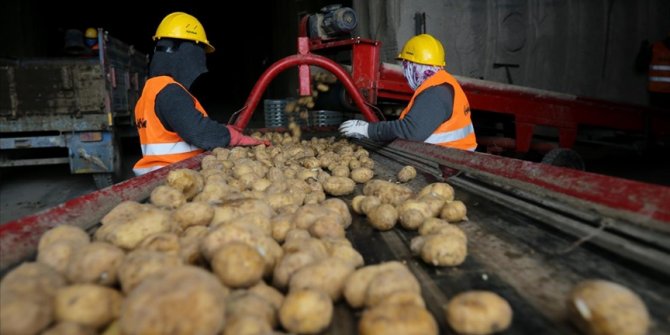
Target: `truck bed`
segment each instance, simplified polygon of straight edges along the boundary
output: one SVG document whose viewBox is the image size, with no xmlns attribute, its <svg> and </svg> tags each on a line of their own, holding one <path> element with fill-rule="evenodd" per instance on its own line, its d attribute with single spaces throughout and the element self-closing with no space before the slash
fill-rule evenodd
<svg viewBox="0 0 670 335">
<path fill-rule="evenodd" d="M 387 147 L 360 142 L 370 150 L 375 163 L 376 178 L 392 180 L 399 169 L 408 164 L 414 165 L 420 174 L 408 184 L 416 191 L 430 183 L 445 180 L 455 187 L 456 197 L 468 206 L 468 221 L 458 224 L 468 236 L 468 256 L 463 264 L 455 267 L 434 267 L 412 256 L 409 249 L 410 240 L 418 233 L 398 228 L 385 232 L 376 231 L 365 222 L 365 217 L 353 214 L 353 223 L 346 235 L 368 264 L 397 259 L 406 264 L 421 283 L 423 298 L 439 325 L 441 335 L 454 333 L 446 324 L 442 306 L 457 293 L 474 289 L 491 290 L 509 301 L 514 313 L 512 325 L 504 334 L 573 334 L 578 332 L 566 321 L 565 306 L 568 293 L 575 284 L 586 279 L 605 279 L 624 285 L 638 294 L 645 303 L 653 321 L 648 334 L 667 334 L 670 330 L 670 276 L 667 223 L 663 218 L 668 209 L 635 193 L 655 209 L 640 213 L 587 201 L 570 202 L 567 196 L 534 186 L 539 193 L 526 194 L 532 190 L 513 180 L 489 178 L 474 167 L 473 161 L 490 159 L 477 153 L 460 153 L 422 144 L 395 142 Z M 170 170 L 180 168 L 198 168 L 203 155 L 75 199 L 46 211 L 8 223 L 0 227 L 0 268 L 3 273 L 18 263 L 33 258 L 37 241 L 43 232 L 53 226 L 66 222 L 87 229 L 95 228 L 100 218 L 122 200 L 145 200 L 153 188 L 161 183 Z M 355 334 L 361 313 L 340 302 L 336 305 L 333 323 L 323 334 Z M 520 163 L 548 174 L 558 171 L 581 182 L 582 187 L 594 189 L 588 182 L 597 178 L 587 174 L 579 179 L 581 173 L 493 156 L 487 163 L 489 167 L 503 161 L 508 168 Z M 612 188 L 642 186 L 661 204 L 668 204 L 669 189 L 610 178 L 608 182 Z M 429 157 L 420 150 L 435 150 L 435 157 Z M 444 153 L 453 159 L 453 164 L 446 161 Z M 360 193 L 363 185 L 358 185 L 356 193 Z M 350 203 L 353 196 L 343 198 Z"/>
</svg>

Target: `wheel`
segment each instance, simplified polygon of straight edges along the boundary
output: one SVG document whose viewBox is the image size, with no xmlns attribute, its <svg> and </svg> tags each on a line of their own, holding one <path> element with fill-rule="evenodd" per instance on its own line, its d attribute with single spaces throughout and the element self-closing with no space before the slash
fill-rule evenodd
<svg viewBox="0 0 670 335">
<path fill-rule="evenodd" d="M 114 184 L 115 182 L 113 175 L 113 173 L 97 173 L 92 175 L 93 177 L 94 182 L 97 189 L 101 189 L 105 188 Z"/>
<path fill-rule="evenodd" d="M 114 140 L 113 159 L 113 172 L 109 173 L 96 173 L 92 175 L 95 185 L 97 189 L 102 189 L 110 186 L 121 181 L 122 181 L 122 164 L 121 145 L 121 141 L 117 140 Z"/>
<path fill-rule="evenodd" d="M 585 165 L 583 160 L 581 156 L 576 152 L 574 150 L 562 148 L 555 148 L 550 151 L 543 157 L 541 162 L 547 164 L 555 166 L 562 167 L 570 168 L 585 171 Z"/>
</svg>

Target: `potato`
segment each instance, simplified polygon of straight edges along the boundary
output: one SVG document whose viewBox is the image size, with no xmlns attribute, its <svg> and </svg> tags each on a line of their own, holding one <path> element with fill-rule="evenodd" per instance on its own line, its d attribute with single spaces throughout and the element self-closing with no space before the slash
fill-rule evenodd
<svg viewBox="0 0 670 335">
<path fill-rule="evenodd" d="M 173 217 L 180 227 L 184 229 L 191 226 L 200 225 L 205 226 L 209 224 L 214 216 L 214 208 L 204 202 L 190 202 L 182 205 L 173 212 Z"/>
<path fill-rule="evenodd" d="M 138 244 L 148 236 L 152 234 L 171 231 L 172 227 L 172 222 L 170 218 L 169 212 L 157 208 L 151 205 L 142 205 L 135 208 L 134 216 L 122 221 L 121 220 L 110 222 L 101 226 L 96 232 L 95 236 L 97 240 L 108 242 L 121 248 L 128 250 L 134 249 Z"/>
<path fill-rule="evenodd" d="M 379 302 L 378 305 L 390 304 L 403 305 L 413 305 L 419 307 L 425 308 L 425 303 L 421 295 L 411 290 L 405 291 L 399 291 L 393 292 L 388 295 Z"/>
<path fill-rule="evenodd" d="M 408 200 L 399 206 L 398 210 L 398 214 L 401 225 L 406 229 L 412 230 L 416 230 L 424 221 L 432 216 L 432 211 L 427 203 L 422 202 L 414 200 Z"/>
<path fill-rule="evenodd" d="M 363 193 L 366 195 L 372 195 L 380 198 L 381 202 L 396 206 L 401 204 L 405 201 L 413 196 L 413 191 L 406 186 L 396 184 L 382 180 L 374 179 L 366 183 L 363 189 Z"/>
<path fill-rule="evenodd" d="M 237 189 L 222 180 L 217 181 L 214 177 L 210 177 L 201 192 L 193 198 L 193 202 L 204 202 L 213 205 L 222 203 L 224 198 L 238 191 Z"/>
<path fill-rule="evenodd" d="M 15 294 L 20 296 L 25 295 L 44 295 L 49 297 L 53 297 L 59 288 L 66 285 L 66 279 L 52 268 L 43 264 L 35 262 L 25 262 L 5 275 L 0 284 L 0 296 L 7 294 Z"/>
<path fill-rule="evenodd" d="M 369 307 L 374 306 L 378 304 L 394 292 L 403 291 L 413 292 L 420 295 L 421 291 L 418 281 L 406 266 L 398 267 L 399 266 L 387 267 L 382 269 L 370 282 L 365 294 L 365 304 Z"/>
<path fill-rule="evenodd" d="M 332 216 L 325 216 L 318 219 L 312 224 L 309 226 L 308 230 L 311 235 L 316 238 L 332 237 L 333 238 L 345 238 L 345 230 L 342 224 L 342 220 L 340 218 Z"/>
<path fill-rule="evenodd" d="M 382 231 L 386 231 L 392 229 L 395 225 L 398 219 L 398 214 L 396 210 L 392 205 L 388 204 L 383 204 L 378 206 L 371 210 L 368 214 L 368 221 L 374 228 Z"/>
<path fill-rule="evenodd" d="M 108 324 L 119 316 L 121 304 L 123 298 L 119 292 L 113 289 L 102 286 L 87 284 L 75 284 L 58 290 L 54 302 L 56 319 L 63 322 L 72 322 L 98 329 Z"/>
<path fill-rule="evenodd" d="M 39 241 L 38 248 L 38 254 L 47 247 L 52 244 L 64 241 L 68 241 L 73 242 L 76 244 L 86 244 L 90 242 L 90 237 L 85 231 L 80 228 L 75 226 L 67 225 L 63 224 L 50 229 L 45 232 L 41 237 Z"/>
<path fill-rule="evenodd" d="M 346 230 L 352 223 L 352 219 L 351 214 L 347 205 L 344 201 L 338 198 L 331 198 L 324 201 L 321 205 L 338 213 L 343 220 L 343 226 Z"/>
<path fill-rule="evenodd" d="M 310 252 L 304 251 L 300 252 L 287 253 L 279 262 L 273 271 L 272 282 L 273 286 L 282 289 L 286 288 L 292 275 L 300 269 L 323 258 Z"/>
<path fill-rule="evenodd" d="M 433 194 L 442 197 L 446 201 L 452 201 L 454 198 L 454 190 L 449 184 L 445 183 L 433 183 L 426 186 L 418 193 L 417 197 L 420 198 L 424 196 L 429 194 Z"/>
<path fill-rule="evenodd" d="M 167 185 L 160 185 L 152 190 L 149 201 L 156 206 L 167 209 L 174 209 L 181 206 L 186 203 L 186 198 L 182 191 Z"/>
<path fill-rule="evenodd" d="M 270 222 L 272 228 L 272 232 L 271 234 L 273 238 L 278 242 L 284 242 L 288 231 L 294 228 L 293 219 L 293 213 L 283 213 L 285 214 L 280 214 L 273 217 Z"/>
<path fill-rule="evenodd" d="M 354 272 L 354 267 L 344 261 L 334 257 L 330 257 L 312 264 L 302 267 L 290 277 L 289 288 L 289 292 L 304 289 L 312 289 L 327 293 L 331 300 L 336 301 L 341 297 L 342 291 L 346 280 L 350 274 Z"/>
<path fill-rule="evenodd" d="M 72 322 L 60 322 L 41 333 L 41 335 L 94 335 L 99 334 L 93 328 Z"/>
<path fill-rule="evenodd" d="M 119 266 L 118 271 L 119 283 L 120 281 L 122 289 L 125 294 L 130 292 L 145 279 L 150 276 L 165 269 L 168 269 L 183 265 L 180 257 L 176 255 L 172 255 L 148 250 L 135 250 L 126 255 Z"/>
<path fill-rule="evenodd" d="M 444 198 L 435 194 L 426 194 L 426 195 L 419 197 L 417 200 L 426 204 L 430 210 L 430 217 L 437 217 L 439 216 L 443 206 L 445 205 L 446 201 Z"/>
<path fill-rule="evenodd" d="M 111 244 L 100 242 L 94 242 L 80 248 L 78 252 L 73 255 L 68 266 L 66 276 L 71 283 L 88 283 L 109 286 L 116 284 L 118 268 L 124 257 L 125 253 L 119 248 Z"/>
<path fill-rule="evenodd" d="M 71 240 L 62 240 L 49 244 L 40 250 L 37 257 L 37 262 L 47 265 L 51 267 L 63 275 L 65 275 L 71 258 L 83 245 L 88 244 L 88 242 L 84 243 Z"/>
<path fill-rule="evenodd" d="M 405 183 L 415 178 L 417 174 L 416 170 L 414 167 L 410 166 L 405 166 L 398 172 L 397 177 L 400 182 Z"/>
<path fill-rule="evenodd" d="M 324 192 L 320 191 L 314 191 L 316 192 L 312 192 L 305 195 L 304 204 L 317 204 L 321 203 L 326 199 L 326 195 Z"/>
<path fill-rule="evenodd" d="M 168 185 L 182 192 L 188 201 L 191 199 L 200 192 L 201 192 L 204 186 L 204 178 L 196 171 L 189 169 L 179 169 L 170 171 L 166 179 Z"/>
<path fill-rule="evenodd" d="M 242 316 L 231 320 L 226 323 L 223 333 L 223 335 L 268 335 L 272 334 L 272 327 L 263 320 L 253 316 Z"/>
<path fill-rule="evenodd" d="M 351 307 L 358 308 L 365 306 L 366 293 L 370 283 L 379 273 L 388 269 L 399 268 L 404 268 L 405 266 L 401 263 L 395 261 L 374 265 L 366 266 L 357 270 L 350 275 L 345 282 L 344 293 L 345 298 Z"/>
<path fill-rule="evenodd" d="M 327 328 L 332 320 L 333 310 L 333 304 L 328 295 L 322 292 L 313 290 L 299 290 L 288 293 L 279 311 L 279 318 L 282 325 L 288 332 L 303 334 L 315 334 L 320 332 Z"/>
<path fill-rule="evenodd" d="M 284 297 L 281 292 L 274 288 L 268 285 L 263 281 L 260 281 L 260 282 L 253 286 L 248 289 L 248 292 L 252 293 L 266 300 L 274 309 L 278 311 L 282 304 L 284 299 Z"/>
<path fill-rule="evenodd" d="M 248 245 L 242 242 L 233 242 L 226 244 L 214 253 L 211 262 L 212 269 L 224 285 L 233 288 L 245 288 L 257 284 L 262 278 L 265 264 L 264 259 L 255 248 Z"/>
<path fill-rule="evenodd" d="M 180 236 L 181 239 L 180 242 L 184 239 L 196 238 L 201 239 L 199 238 L 204 238 L 209 232 L 209 228 L 202 226 L 191 226 L 183 231 Z"/>
<path fill-rule="evenodd" d="M 375 176 L 375 172 L 367 168 L 360 167 L 358 168 L 352 169 L 351 174 L 351 179 L 356 182 L 360 184 L 362 184 L 366 183 Z"/>
<path fill-rule="evenodd" d="M 440 213 L 440 217 L 445 220 L 449 222 L 459 222 L 465 219 L 467 211 L 465 206 L 463 202 L 456 200 L 455 201 L 447 202 L 442 209 Z"/>
<path fill-rule="evenodd" d="M 137 212 L 143 211 L 144 205 L 139 203 L 135 201 L 123 201 L 116 206 L 110 211 L 101 219 L 101 223 L 103 226 L 111 223 L 120 222 L 125 222 L 131 220 L 136 216 Z"/>
<path fill-rule="evenodd" d="M 647 333 L 650 322 L 649 314 L 645 305 L 638 295 L 626 287 L 616 283 L 604 280 L 587 280 L 578 284 L 571 290 L 567 302 L 568 315 L 572 323 L 576 325 L 584 334 L 593 335 L 641 335 Z"/>
<path fill-rule="evenodd" d="M 432 234 L 436 232 L 440 229 L 440 227 L 448 226 L 450 225 L 447 221 L 437 218 L 429 218 L 423 222 L 419 228 L 419 234 L 421 235 L 425 235 Z"/>
<path fill-rule="evenodd" d="M 266 201 L 255 199 L 239 199 L 235 200 L 229 201 L 222 205 L 214 207 L 214 216 L 211 222 L 211 226 L 222 222 L 228 222 L 238 217 L 248 214 L 255 214 L 262 215 L 270 219 L 274 213 L 273 208 Z"/>
<path fill-rule="evenodd" d="M 439 329 L 436 322 L 431 314 L 426 309 L 410 304 L 403 305 L 393 304 L 384 304 L 365 311 L 359 323 L 358 332 L 361 335 L 379 335 L 383 334 L 406 335 L 430 335 L 439 333 Z"/>
<path fill-rule="evenodd" d="M 226 291 L 215 276 L 202 269 L 190 266 L 184 266 L 165 271 L 159 272 L 147 278 L 126 297 L 119 320 L 122 333 L 127 335 L 154 334 L 186 335 L 191 334 L 218 334 L 223 328 L 225 321 L 225 307 L 224 302 Z"/>
<path fill-rule="evenodd" d="M 352 199 L 351 206 L 355 213 L 360 214 L 364 214 L 361 207 L 362 200 L 367 196 L 363 195 L 357 195 Z"/>
<path fill-rule="evenodd" d="M 459 235 L 457 234 L 434 234 L 425 236 L 425 242 L 421 247 L 421 257 L 424 262 L 437 266 L 455 266 L 463 263 L 467 255 L 467 240 Z"/>
<path fill-rule="evenodd" d="M 246 290 L 235 290 L 226 299 L 226 316 L 227 320 L 232 320 L 248 316 L 254 317 L 269 325 L 274 328 L 277 324 L 277 318 L 275 309 L 270 302 L 257 295 Z"/>
<path fill-rule="evenodd" d="M 136 250 L 138 249 L 155 251 L 172 255 L 179 255 L 181 251 L 181 246 L 178 235 L 174 233 L 157 233 L 148 236 L 139 244 Z"/>
<path fill-rule="evenodd" d="M 350 245 L 336 244 L 328 247 L 328 252 L 331 257 L 339 258 L 348 264 L 355 268 L 357 268 L 364 265 L 364 260 L 361 254 Z"/>
<path fill-rule="evenodd" d="M 512 310 L 507 301 L 495 293 L 486 291 L 467 291 L 459 294 L 452 298 L 446 306 L 445 311 L 448 324 L 457 332 L 462 334 L 485 335 L 503 331 L 510 326 L 512 319 Z"/>
<path fill-rule="evenodd" d="M 338 165 L 332 169 L 331 170 L 332 176 L 337 177 L 349 177 L 350 171 L 348 166 L 340 165 Z"/>
<path fill-rule="evenodd" d="M 354 191 L 356 185 L 354 181 L 346 177 L 341 177 L 331 176 L 322 183 L 325 193 L 329 194 L 333 196 L 340 196 L 350 194 Z"/>
<path fill-rule="evenodd" d="M 381 200 L 379 197 L 373 196 L 363 196 L 365 197 L 361 200 L 360 207 L 363 214 L 368 215 L 373 209 L 382 204 Z"/>
<path fill-rule="evenodd" d="M 0 334 L 37 334 L 51 323 L 53 319 L 53 306 L 51 297 L 45 294 L 22 292 L 15 292 L 3 290 L 0 296 Z"/>
</svg>

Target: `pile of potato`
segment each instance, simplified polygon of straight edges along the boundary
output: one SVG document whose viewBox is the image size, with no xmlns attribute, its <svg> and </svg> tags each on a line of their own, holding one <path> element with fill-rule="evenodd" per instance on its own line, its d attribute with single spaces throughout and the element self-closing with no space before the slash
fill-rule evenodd
<svg viewBox="0 0 670 335">
<path fill-rule="evenodd" d="M 351 206 L 356 213 L 366 214 L 371 225 L 380 230 L 392 229 L 398 221 L 404 229 L 419 231 L 410 248 L 427 263 L 439 266 L 461 265 L 467 255 L 467 240 L 463 231 L 451 223 L 465 220 L 466 205 L 454 199 L 454 190 L 446 183 L 430 184 L 416 194 L 407 186 L 374 178 L 374 162 L 367 151 L 344 140 L 314 138 L 301 142 L 298 128 L 289 133 L 269 133 L 252 135 L 273 142 L 273 146 L 218 148 L 202 160 L 200 171 L 185 169 L 171 170 L 164 184 L 154 189 L 146 203 L 124 201 L 104 216 L 93 237 L 76 227 L 61 224 L 42 235 L 36 261 L 25 263 L 6 275 L 0 284 L 0 334 L 225 334 L 245 335 L 282 334 L 278 329 L 296 334 L 317 334 L 331 326 L 335 303 L 343 298 L 352 308 L 364 308 L 359 325 L 359 334 L 438 334 L 435 318 L 426 310 L 418 280 L 403 263 L 390 262 L 366 266 L 361 255 L 345 237 L 345 230 L 353 223 L 348 204 L 336 196 L 354 194 L 357 184 L 363 184 L 363 195 L 354 196 Z M 502 298 L 483 297 L 494 307 L 483 316 L 477 316 L 483 309 L 468 311 L 471 300 L 455 298 L 445 311 L 451 327 L 460 333 L 485 333 L 466 325 L 489 317 L 488 331 L 500 331 L 511 323 L 511 309 Z M 406 182 L 415 177 L 417 171 L 407 168 L 397 179 Z"/>
</svg>

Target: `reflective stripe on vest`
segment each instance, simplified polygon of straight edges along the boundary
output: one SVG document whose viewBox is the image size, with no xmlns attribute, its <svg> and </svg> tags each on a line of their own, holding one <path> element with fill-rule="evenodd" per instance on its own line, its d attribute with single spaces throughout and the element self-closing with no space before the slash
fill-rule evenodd
<svg viewBox="0 0 670 335">
<path fill-rule="evenodd" d="M 156 165 L 157 166 L 154 166 L 146 168 L 133 168 L 133 171 L 136 176 L 138 176 L 154 171 L 159 169 L 163 167 L 164 166 L 160 166 Z"/>
<path fill-rule="evenodd" d="M 167 85 L 174 84 L 178 84 L 187 92 L 189 91 L 169 76 L 159 76 L 148 79 L 143 89 L 142 94 L 135 107 L 135 116 L 142 148 L 143 156 L 135 165 L 133 170 L 139 175 L 152 171 L 159 168 L 194 156 L 205 151 L 186 142 L 175 132 L 167 130 L 160 121 L 155 112 L 155 101 L 157 96 Z M 196 98 L 191 95 L 195 109 L 199 111 L 206 118 L 207 114 Z"/>
<path fill-rule="evenodd" d="M 670 93 L 670 51 L 663 41 L 660 41 L 653 44 L 652 49 L 652 57 L 649 68 L 648 87 L 649 91 L 659 93 Z"/>
<path fill-rule="evenodd" d="M 411 109 L 417 96 L 430 87 L 446 84 L 450 85 L 453 89 L 454 94 L 453 101 L 453 105 L 450 118 L 438 126 L 433 132 L 424 142 L 451 148 L 474 151 L 477 146 L 475 132 L 471 120 L 469 103 L 465 94 L 457 80 L 445 71 L 441 70 L 436 73 L 427 79 L 418 87 L 407 106 L 400 115 L 401 120 Z"/>
<path fill-rule="evenodd" d="M 141 145 L 143 155 L 165 155 L 182 153 L 186 153 L 199 150 L 201 149 L 186 142 L 179 142 L 177 143 L 167 143 L 149 144 L 145 144 Z"/>
<path fill-rule="evenodd" d="M 424 142 L 434 144 L 438 144 L 444 142 L 451 142 L 459 140 L 464 138 L 468 136 L 469 134 L 474 133 L 474 129 L 472 124 L 468 124 L 468 125 L 462 128 L 450 131 L 435 133 L 428 137 Z"/>
</svg>

